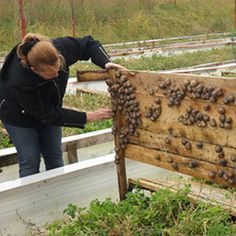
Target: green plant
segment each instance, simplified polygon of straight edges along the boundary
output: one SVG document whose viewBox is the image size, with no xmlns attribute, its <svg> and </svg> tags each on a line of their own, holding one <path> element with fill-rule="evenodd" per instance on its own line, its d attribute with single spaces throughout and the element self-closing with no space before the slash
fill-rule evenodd
<svg viewBox="0 0 236 236">
<path fill-rule="evenodd" d="M 91 203 L 88 209 L 83 209 L 71 204 L 68 207 L 64 212 L 68 216 L 65 219 L 56 221 L 46 226 L 47 231 L 49 236 L 80 235 L 107 236 L 160 236 L 164 235 L 173 236 L 219 236 L 223 235 L 232 236 L 236 234 L 236 227 L 228 212 L 224 210 L 220 207 L 201 202 L 193 202 L 189 200 L 188 195 L 191 187 L 188 186 L 181 190 L 175 193 L 167 189 L 163 189 L 153 193 L 151 195 L 140 189 L 128 193 L 125 200 L 115 203 L 108 199 L 102 202 L 95 200 Z"/>
<path fill-rule="evenodd" d="M 175 4 L 169 0 L 132 0 L 128 1 L 122 0 L 102 0 L 98 1 L 94 0 L 74 0 L 76 24 L 76 36 L 79 37 L 90 34 L 104 43 L 109 43 L 159 38 L 188 35 L 207 34 L 217 32 L 227 32 L 234 29 L 233 18 L 234 1 L 230 0 L 210 0 L 206 1 L 202 0 L 178 0 Z M 51 38 L 66 35 L 72 35 L 71 16 L 71 8 L 70 1 L 66 0 L 43 0 L 39 1 L 25 0 L 25 13 L 27 21 L 27 32 L 35 32 L 47 35 Z M 21 36 L 20 31 L 17 1 L 0 0 L 0 31 L 1 35 L 0 42 L 0 50 L 8 50 L 14 45 L 19 42 Z"/>
</svg>

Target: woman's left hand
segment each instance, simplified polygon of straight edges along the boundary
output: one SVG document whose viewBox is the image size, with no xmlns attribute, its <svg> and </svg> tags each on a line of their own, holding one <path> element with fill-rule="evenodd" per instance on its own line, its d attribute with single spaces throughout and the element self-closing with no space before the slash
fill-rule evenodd
<svg viewBox="0 0 236 236">
<path fill-rule="evenodd" d="M 126 69 L 126 68 L 118 64 L 110 62 L 109 62 L 105 64 L 105 68 L 108 69 Z"/>
</svg>

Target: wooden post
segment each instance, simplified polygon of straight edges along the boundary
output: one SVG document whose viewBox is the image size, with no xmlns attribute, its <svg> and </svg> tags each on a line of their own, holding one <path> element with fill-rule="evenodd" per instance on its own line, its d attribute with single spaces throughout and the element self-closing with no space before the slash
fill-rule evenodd
<svg viewBox="0 0 236 236">
<path fill-rule="evenodd" d="M 18 0 L 19 10 L 20 21 L 21 33 L 21 38 L 23 39 L 25 37 L 26 33 L 26 19 L 24 13 L 24 4 L 23 0 Z"/>
<path fill-rule="evenodd" d="M 78 162 L 77 151 L 77 147 L 76 142 L 75 144 L 71 144 L 67 145 L 68 159 L 69 164 L 75 163 Z"/>
<path fill-rule="evenodd" d="M 236 0 L 235 1 L 235 2 L 234 6 L 235 4 L 234 9 L 234 28 L 236 28 Z"/>
<path fill-rule="evenodd" d="M 75 30 L 76 24 L 75 15 L 74 4 L 74 0 L 71 0 L 71 14 L 72 28 L 72 36 L 75 37 Z"/>
<path fill-rule="evenodd" d="M 116 146 L 115 152 L 116 150 L 115 162 L 117 166 L 118 183 L 119 189 L 119 194 L 120 200 L 124 200 L 127 192 L 128 191 L 127 186 L 126 170 L 125 165 L 125 160 L 124 149 L 122 149 L 119 140 L 119 135 L 120 135 L 119 131 L 121 130 L 122 126 L 122 119 L 121 121 L 122 115 L 122 111 L 118 110 L 114 116 L 113 123 L 113 128 L 114 126 L 116 130 L 115 135 L 115 148 Z M 116 80 L 115 71 L 113 70 L 111 71 L 109 71 L 109 73 L 113 81 L 116 82 Z"/>
</svg>

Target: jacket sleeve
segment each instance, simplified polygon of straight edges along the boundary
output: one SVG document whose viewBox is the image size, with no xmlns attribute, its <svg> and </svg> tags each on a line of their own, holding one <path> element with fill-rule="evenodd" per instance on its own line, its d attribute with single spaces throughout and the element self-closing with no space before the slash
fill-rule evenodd
<svg viewBox="0 0 236 236">
<path fill-rule="evenodd" d="M 53 40 L 54 45 L 57 47 L 64 57 L 66 62 L 67 66 L 69 66 L 79 60 L 87 60 L 91 59 L 92 62 L 98 66 L 102 68 L 105 68 L 106 63 L 111 61 L 110 58 L 103 47 L 102 46 L 100 42 L 95 40 L 90 36 L 87 36 L 83 38 L 76 38 L 70 37 L 58 38 Z"/>
<path fill-rule="evenodd" d="M 86 112 L 81 112 L 69 109 L 62 108 L 60 107 L 56 107 L 43 99 L 35 88 L 20 86 L 22 87 L 14 87 L 15 95 L 18 103 L 24 110 L 26 116 L 29 115 L 40 123 L 44 125 L 62 126 L 66 126 L 84 128 L 87 120 Z"/>
</svg>

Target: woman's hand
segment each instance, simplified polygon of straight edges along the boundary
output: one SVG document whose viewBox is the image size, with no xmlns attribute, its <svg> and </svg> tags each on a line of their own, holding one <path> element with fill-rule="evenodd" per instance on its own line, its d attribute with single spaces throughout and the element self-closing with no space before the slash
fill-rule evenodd
<svg viewBox="0 0 236 236">
<path fill-rule="evenodd" d="M 87 115 L 87 122 L 90 122 L 103 120 L 108 119 L 112 117 L 112 110 L 108 108 L 102 108 L 98 110 L 93 112 L 88 112 Z"/>
<path fill-rule="evenodd" d="M 109 62 L 105 64 L 105 68 L 108 69 L 126 69 L 126 68 L 118 64 L 110 62 Z"/>
</svg>

